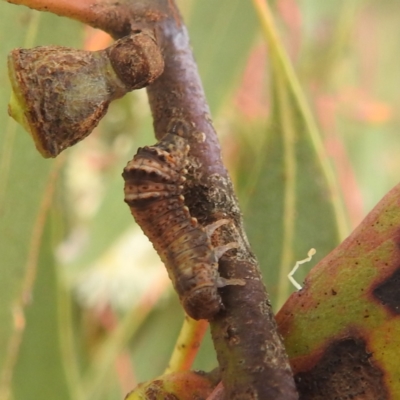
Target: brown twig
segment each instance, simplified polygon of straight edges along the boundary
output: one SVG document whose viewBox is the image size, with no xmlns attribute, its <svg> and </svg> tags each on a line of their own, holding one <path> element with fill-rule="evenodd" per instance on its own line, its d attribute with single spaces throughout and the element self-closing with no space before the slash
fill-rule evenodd
<svg viewBox="0 0 400 400">
<path fill-rule="evenodd" d="M 218 140 L 210 118 L 209 110 L 193 56 L 190 47 L 188 34 L 173 0 L 127 0 L 118 2 L 102 1 L 77 1 L 13 0 L 9 2 L 21 4 L 74 18 L 110 33 L 116 39 L 136 29 L 147 28 L 154 29 L 164 57 L 165 67 L 163 74 L 147 89 L 154 120 L 155 133 L 158 139 L 163 136 L 171 119 L 177 117 L 190 121 L 198 132 L 203 132 L 205 141 L 199 140 L 203 135 L 194 135 L 190 142 L 190 153 L 193 169 L 185 191 L 185 199 L 192 215 L 204 224 L 223 218 L 230 219 L 236 228 L 225 228 L 216 241 L 222 243 L 237 241 L 239 246 L 236 256 L 224 256 L 220 263 L 221 276 L 246 280 L 246 286 L 229 286 L 220 291 L 225 308 L 210 323 L 227 399 L 257 399 L 292 400 L 298 398 L 285 350 L 279 335 L 257 262 L 249 247 L 242 223 L 242 218 L 230 179 L 222 163 Z"/>
<path fill-rule="evenodd" d="M 218 314 L 210 324 L 213 338 L 219 362 L 227 399 L 295 399 L 297 396 L 287 357 L 279 336 L 257 262 L 249 247 L 242 224 L 242 219 L 229 177 L 222 163 L 217 137 L 211 122 L 209 112 L 195 62 L 190 48 L 188 35 L 176 9 L 171 3 L 170 16 L 157 24 L 157 31 L 164 53 L 165 68 L 163 74 L 147 89 L 153 114 L 156 134 L 158 138 L 163 135 L 171 118 L 180 117 L 195 123 L 196 129 L 205 134 L 206 140 L 202 143 L 193 138 L 191 145 L 191 156 L 196 160 L 199 167 L 196 171 L 195 179 L 185 195 L 191 213 L 204 224 L 223 217 L 235 221 L 240 249 L 237 257 L 224 258 L 220 264 L 221 275 L 225 277 L 241 278 L 246 280 L 246 286 L 229 286 L 222 291 L 222 297 L 226 310 Z M 237 233 L 227 232 L 224 243 L 232 240 L 226 238 Z"/>
<path fill-rule="evenodd" d="M 119 1 L 109 0 L 5 0 L 9 3 L 26 6 L 35 10 L 51 12 L 57 15 L 74 19 L 91 26 L 105 31 L 115 38 L 120 38 L 129 34 L 132 30 L 133 26 L 138 27 L 139 24 L 148 26 L 167 16 L 169 5 L 169 0 L 123 0 Z"/>
<path fill-rule="evenodd" d="M 75 19 L 88 24 L 97 18 L 96 8 L 91 6 L 94 4 L 91 0 L 7 0 L 7 2 L 14 4 L 27 6 L 28 7 L 40 11 L 48 11 L 61 16 L 64 16 Z"/>
</svg>

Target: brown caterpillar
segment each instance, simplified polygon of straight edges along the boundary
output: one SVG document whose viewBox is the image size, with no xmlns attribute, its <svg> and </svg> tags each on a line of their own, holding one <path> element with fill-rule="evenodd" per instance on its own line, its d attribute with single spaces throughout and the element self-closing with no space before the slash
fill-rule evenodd
<svg viewBox="0 0 400 400">
<path fill-rule="evenodd" d="M 213 248 L 210 238 L 214 231 L 223 224 L 230 223 L 225 218 L 203 227 L 191 216 L 188 207 L 184 206 L 183 185 L 185 179 L 189 147 L 187 138 L 192 128 L 186 121 L 174 120 L 165 136 L 156 145 L 139 148 L 137 153 L 124 170 L 123 175 L 125 182 L 125 202 L 129 205 L 132 214 L 152 243 L 166 267 L 170 278 L 188 315 L 195 319 L 210 319 L 223 307 L 218 288 L 228 285 L 243 285 L 245 281 L 238 279 L 225 279 L 218 274 L 218 260 L 227 250 L 238 247 L 236 243 L 229 243 L 223 246 Z"/>
</svg>

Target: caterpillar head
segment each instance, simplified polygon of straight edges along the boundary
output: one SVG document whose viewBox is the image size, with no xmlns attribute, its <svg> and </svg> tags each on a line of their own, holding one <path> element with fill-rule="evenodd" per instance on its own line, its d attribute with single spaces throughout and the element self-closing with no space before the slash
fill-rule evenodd
<svg viewBox="0 0 400 400">
<path fill-rule="evenodd" d="M 182 298 L 181 297 L 182 304 L 187 314 L 194 319 L 198 320 L 201 319 L 210 319 L 216 315 L 223 307 L 222 301 L 217 289 L 216 285 L 210 282 L 209 284 L 204 284 L 200 286 L 196 287 L 189 292 Z"/>
</svg>

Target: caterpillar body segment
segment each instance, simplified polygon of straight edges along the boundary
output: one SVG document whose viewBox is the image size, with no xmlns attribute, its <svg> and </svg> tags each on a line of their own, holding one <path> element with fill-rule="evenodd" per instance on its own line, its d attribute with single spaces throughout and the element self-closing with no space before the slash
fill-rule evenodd
<svg viewBox="0 0 400 400">
<path fill-rule="evenodd" d="M 244 281 L 237 279 L 226 279 L 219 276 L 218 267 L 218 260 L 227 251 L 237 247 L 237 243 L 231 243 L 218 247 L 213 247 L 211 240 L 212 233 L 222 225 L 230 222 L 224 218 L 203 228 L 196 219 L 191 217 L 189 210 L 184 201 L 183 186 L 187 172 L 189 146 L 187 138 L 191 128 L 186 122 L 179 120 L 171 126 L 168 133 L 156 145 L 140 148 L 137 153 L 124 170 L 123 175 L 125 182 L 125 202 L 129 205 L 132 214 L 152 243 L 166 267 L 170 278 L 188 315 L 195 319 L 211 319 L 223 306 L 218 288 L 228 285 L 243 285 Z"/>
</svg>

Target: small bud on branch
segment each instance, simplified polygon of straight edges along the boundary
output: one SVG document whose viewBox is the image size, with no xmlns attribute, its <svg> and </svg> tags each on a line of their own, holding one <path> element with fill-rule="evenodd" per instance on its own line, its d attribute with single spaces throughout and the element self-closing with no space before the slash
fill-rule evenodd
<svg viewBox="0 0 400 400">
<path fill-rule="evenodd" d="M 56 157 L 60 152 L 81 140 L 91 133 L 105 114 L 111 101 L 121 97 L 130 91 L 144 87 L 151 83 L 162 73 L 164 65 L 163 59 L 153 36 L 146 32 L 136 31 L 130 35 L 118 40 L 111 46 L 104 50 L 92 52 L 57 46 L 44 46 L 31 49 L 16 49 L 11 52 L 8 59 L 9 75 L 13 90 L 8 113 L 30 133 L 39 152 L 45 157 Z"/>
</svg>

